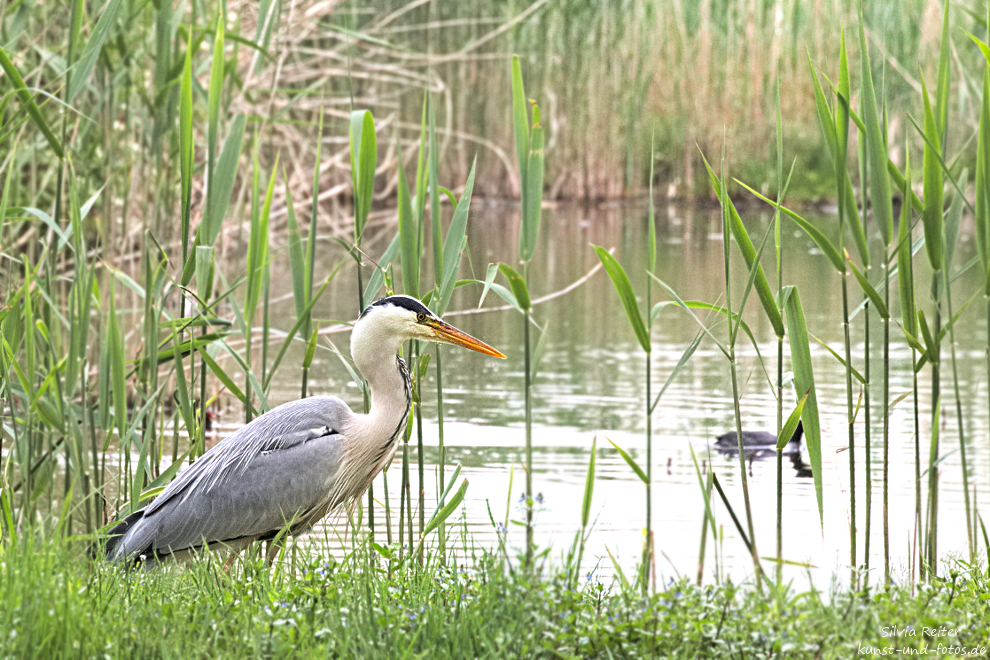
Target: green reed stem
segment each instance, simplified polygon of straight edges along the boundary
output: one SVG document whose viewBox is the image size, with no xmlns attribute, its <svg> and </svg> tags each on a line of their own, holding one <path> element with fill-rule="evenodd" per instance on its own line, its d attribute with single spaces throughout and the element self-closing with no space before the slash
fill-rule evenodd
<svg viewBox="0 0 990 660">
<path fill-rule="evenodd" d="M 916 560 L 918 567 L 920 581 L 925 581 L 925 568 L 924 561 L 921 561 L 921 557 L 926 556 L 925 549 L 925 543 L 922 532 L 921 482 L 920 457 L 920 424 L 919 395 L 917 371 L 917 352 L 912 346 L 912 370 L 913 382 L 912 389 L 913 395 L 915 467 L 915 547 L 919 555 Z"/>
<path fill-rule="evenodd" d="M 532 408 L 531 395 L 530 362 L 531 358 L 530 349 L 530 313 L 528 307 L 524 313 L 524 382 L 526 445 L 526 547 L 525 563 L 527 568 L 531 568 L 533 559 L 533 510 L 534 498 L 532 490 L 532 419 L 531 412 Z"/>
<path fill-rule="evenodd" d="M 848 295 L 846 278 L 844 275 L 841 281 L 843 316 L 844 348 L 846 366 L 845 370 L 846 382 L 847 418 L 849 462 L 850 514 L 850 556 L 851 584 L 855 585 L 857 575 L 856 520 L 855 455 L 854 409 L 851 363 L 851 346 L 850 327 L 848 309 Z"/>
<path fill-rule="evenodd" d="M 938 479 L 936 467 L 930 459 L 928 478 L 929 476 L 928 552 L 928 570 L 931 576 L 937 575 L 937 527 Z M 940 418 L 940 344 L 936 343 L 935 348 L 936 354 L 935 359 L 931 360 L 932 382 L 931 388 L 932 396 L 932 415 L 933 425 L 937 425 Z M 938 338 L 941 328 L 941 275 L 939 271 L 932 274 L 932 283 L 931 288 L 934 305 L 934 320 L 935 324 L 933 336 Z M 936 428 L 933 432 L 931 453 L 937 461 L 939 450 L 940 438 Z"/>
<path fill-rule="evenodd" d="M 965 509 L 967 522 L 966 527 L 970 562 L 975 564 L 976 558 L 975 530 L 972 524 L 972 509 L 970 499 L 970 495 L 966 444 L 957 365 L 954 332 L 955 323 L 949 325 L 950 353 L 960 450 L 960 456 Z M 951 321 L 954 314 L 948 277 L 945 277 L 945 294 L 948 317 Z"/>
<path fill-rule="evenodd" d="M 890 362 L 890 321 L 889 317 L 884 319 L 884 355 L 883 396 L 883 480 L 882 503 L 883 526 L 884 562 L 884 585 L 888 589 L 891 585 L 890 562 L 889 519 L 889 455 L 890 433 L 889 383 L 890 372 L 889 368 Z M 885 282 L 885 304 L 889 311 L 890 305 L 889 298 L 890 280 L 887 274 L 890 261 L 885 257 L 883 266 Z"/>
<path fill-rule="evenodd" d="M 865 509 L 864 552 L 864 582 L 868 581 L 869 577 L 872 510 L 872 458 L 870 390 L 871 385 L 870 366 L 870 331 L 869 318 L 870 306 L 868 301 L 863 309 L 864 321 L 864 377 L 866 381 L 864 389 L 864 431 L 865 453 Z M 885 304 L 889 305 L 889 285 L 884 287 L 886 299 Z"/>
<path fill-rule="evenodd" d="M 438 412 L 439 461 L 439 485 L 437 493 L 438 501 L 445 488 L 445 465 L 446 451 L 444 441 L 443 403 L 442 388 L 442 377 L 441 346 L 437 343 L 436 349 L 437 402 Z M 441 562 L 445 561 L 445 523 L 442 522 L 438 529 L 438 536 Z"/>
</svg>

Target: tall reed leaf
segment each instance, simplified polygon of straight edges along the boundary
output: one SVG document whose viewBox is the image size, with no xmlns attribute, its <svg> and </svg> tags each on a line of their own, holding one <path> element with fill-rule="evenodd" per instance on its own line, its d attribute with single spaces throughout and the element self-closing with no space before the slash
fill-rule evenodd
<svg viewBox="0 0 990 660">
<path fill-rule="evenodd" d="M 33 122 L 42 133 L 52 150 L 59 159 L 63 159 L 65 155 L 61 145 L 41 113 L 23 79 L 9 57 L 6 50 L 0 45 L 0 66 L 6 74 L 11 85 L 17 93 Z"/>
<path fill-rule="evenodd" d="M 519 308 L 523 311 L 531 309 L 531 301 L 525 279 L 517 271 L 507 264 L 501 262 L 499 269 L 509 282 L 511 291 Z"/>
<path fill-rule="evenodd" d="M 401 141 L 397 141 L 398 155 L 397 209 L 398 217 L 398 231 L 400 242 L 402 268 L 401 272 L 403 292 L 415 298 L 419 298 L 420 259 L 419 238 L 411 200 L 410 192 L 402 158 Z"/>
<path fill-rule="evenodd" d="M 247 255 L 246 289 L 243 315 L 248 325 L 247 332 L 251 332 L 250 327 L 260 299 L 264 269 L 268 256 L 269 230 L 269 220 L 275 184 L 277 177 L 279 158 L 277 154 L 261 211 L 257 218 L 252 218 Z M 298 237 L 298 226 L 295 231 Z"/>
<path fill-rule="evenodd" d="M 530 150 L 530 127 L 528 114 L 526 108 L 526 99 L 519 56 L 514 54 L 511 63 L 512 110 L 513 116 L 513 124 L 520 179 L 520 187 L 524 188 L 527 179 L 526 174 Z"/>
<path fill-rule="evenodd" d="M 784 325 L 773 294 L 761 264 L 756 269 L 754 284 L 760 301 L 777 337 L 784 337 Z M 725 195 L 728 205 L 729 214 L 728 219 L 729 228 L 744 257 L 748 269 L 752 269 L 758 260 L 757 251 L 752 242 L 733 203 Z M 716 195 L 719 199 L 723 198 L 721 182 L 710 166 L 703 153 L 703 161 L 708 172 L 710 180 Z"/>
<path fill-rule="evenodd" d="M 807 398 L 801 415 L 809 458 L 812 469 L 821 524 L 824 525 L 823 508 L 821 439 L 815 383 L 805 318 L 797 287 L 789 286 L 783 289 L 790 347 L 795 390 L 799 393 L 806 393 Z"/>
<path fill-rule="evenodd" d="M 108 0 L 80 58 L 74 65 L 67 92 L 66 102 L 71 104 L 75 97 L 85 84 L 90 74 L 116 16 L 121 0 Z"/>
<path fill-rule="evenodd" d="M 301 316 L 307 301 L 306 280 L 308 268 L 307 260 L 303 250 L 301 234 L 292 198 L 291 191 L 287 185 L 286 192 L 288 253 L 293 290 L 293 300 L 297 318 Z M 261 215 L 268 215 L 270 211 L 270 202 L 272 187 L 270 183 L 268 194 L 265 199 L 265 207 Z M 288 179 L 283 171 L 283 180 Z M 272 183 L 274 182 L 274 172 Z"/>
<path fill-rule="evenodd" d="M 935 116 L 937 131 L 943 140 L 938 143 L 941 150 L 945 151 L 945 139 L 947 139 L 949 94 L 950 75 L 949 77 L 950 47 L 949 14 L 950 0 L 944 0 L 942 29 L 940 37 L 940 48 L 936 94 L 936 103 Z"/>
<path fill-rule="evenodd" d="M 921 80 L 924 105 L 924 130 L 926 138 L 924 147 L 923 170 L 923 198 L 925 209 L 922 216 L 926 241 L 926 246 L 930 264 L 936 272 L 942 269 L 943 257 L 943 182 L 939 151 L 941 140 L 925 83 L 923 74 Z"/>
<path fill-rule="evenodd" d="M 645 473 L 628 453 L 628 452 L 614 442 L 610 439 L 606 438 L 612 445 L 637 476 L 644 484 L 649 483 L 649 479 Z"/>
<path fill-rule="evenodd" d="M 756 197 L 777 209 L 792 220 L 814 241 L 840 274 L 846 273 L 845 263 L 839 252 L 825 234 L 812 224 L 797 213 L 764 196 L 744 183 L 736 180 L 736 182 Z"/>
<path fill-rule="evenodd" d="M 869 170 L 872 175 L 869 179 L 870 197 L 884 244 L 889 246 L 893 232 L 893 215 L 890 183 L 887 168 L 888 157 L 882 128 L 880 123 L 865 32 L 861 16 L 859 28 L 862 76 L 862 87 L 864 115 L 863 119 L 866 137 Z"/>
<path fill-rule="evenodd" d="M 454 211 L 452 220 L 443 244 L 443 275 L 435 310 L 439 317 L 443 315 L 448 305 L 456 283 L 462 252 L 466 238 L 466 231 L 475 177 L 475 163 L 473 163 L 462 195 Z"/>
<path fill-rule="evenodd" d="M 351 112 L 350 125 L 350 154 L 355 215 L 355 224 L 354 228 L 355 244 L 360 244 L 360 239 L 363 234 L 371 204 L 374 190 L 374 178 L 377 165 L 377 141 L 374 120 L 370 111 L 361 110 Z"/>
<path fill-rule="evenodd" d="M 216 165 L 216 151 L 219 140 L 219 122 L 224 76 L 224 17 L 223 12 L 218 16 L 211 63 L 211 70 L 207 98 L 208 123 L 207 128 L 207 186 L 208 192 L 212 191 L 213 185 L 212 179 Z"/>
<path fill-rule="evenodd" d="M 188 257 L 191 215 L 191 198 L 194 156 L 193 115 L 192 80 L 192 54 L 193 40 L 190 35 L 187 45 L 180 86 L 179 139 L 180 159 L 181 201 L 180 207 L 181 217 L 181 235 L 183 262 L 183 268 Z"/>
<path fill-rule="evenodd" d="M 599 246 L 592 245 L 610 279 L 619 295 L 620 300 L 626 313 L 632 328 L 641 347 L 647 353 L 651 353 L 651 344 L 648 332 L 639 308 L 635 293 L 623 267 L 618 262 L 608 251 Z"/>
<path fill-rule="evenodd" d="M 779 451 L 783 450 L 792 439 L 799 423 L 800 423 L 802 414 L 810 392 L 806 392 L 800 399 L 795 407 L 783 425 L 779 436 L 777 440 L 776 449 Z"/>
<path fill-rule="evenodd" d="M 522 201 L 522 209 L 523 225 L 520 235 L 520 256 L 522 261 L 528 261 L 533 257 L 538 238 L 541 221 L 543 177 L 544 145 L 543 130 L 540 124 L 540 114 L 539 107 L 534 103 L 532 108 L 533 122 L 524 186 L 524 193 Z"/>
<path fill-rule="evenodd" d="M 898 252 L 897 256 L 898 270 L 898 284 L 903 328 L 911 337 L 916 337 L 918 333 L 917 321 L 914 311 L 916 307 L 915 300 L 912 253 L 911 246 L 911 205 L 907 203 L 902 204 L 898 233 Z M 910 166 L 910 147 L 905 143 L 905 178 L 902 191 L 905 201 L 910 190 L 911 171 Z"/>
<path fill-rule="evenodd" d="M 876 309 L 882 319 L 889 319 L 889 314 L 883 299 L 861 271 L 856 266 L 852 261 L 847 250 L 845 255 L 851 269 L 857 281 L 862 289 Z"/>
</svg>

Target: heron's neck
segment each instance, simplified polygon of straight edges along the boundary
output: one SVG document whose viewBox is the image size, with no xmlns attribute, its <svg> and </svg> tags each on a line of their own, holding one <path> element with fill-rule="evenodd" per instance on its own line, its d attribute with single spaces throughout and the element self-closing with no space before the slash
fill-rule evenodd
<svg viewBox="0 0 990 660">
<path fill-rule="evenodd" d="M 370 409 L 367 415 L 360 415 L 356 421 L 363 427 L 361 436 L 382 444 L 391 440 L 404 424 L 410 405 L 411 395 L 409 374 L 397 353 L 400 347 L 400 341 L 383 332 L 377 332 L 373 329 L 356 328 L 350 344 L 356 367 L 368 382 L 371 395 Z"/>
</svg>

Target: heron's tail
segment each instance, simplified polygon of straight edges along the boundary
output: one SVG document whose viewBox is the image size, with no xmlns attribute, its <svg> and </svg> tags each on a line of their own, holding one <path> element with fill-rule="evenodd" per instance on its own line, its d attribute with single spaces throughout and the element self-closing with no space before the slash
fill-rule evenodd
<svg viewBox="0 0 990 660">
<path fill-rule="evenodd" d="M 144 515 L 143 509 L 129 515 L 117 524 L 108 532 L 108 536 L 104 550 L 104 555 L 107 559 L 114 560 L 121 559 L 117 555 L 118 546 L 123 540 L 126 534 Z"/>
</svg>

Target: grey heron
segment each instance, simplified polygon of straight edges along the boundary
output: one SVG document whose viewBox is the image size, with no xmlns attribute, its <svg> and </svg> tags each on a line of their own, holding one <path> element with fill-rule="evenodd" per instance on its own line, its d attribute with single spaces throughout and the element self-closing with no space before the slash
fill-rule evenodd
<svg viewBox="0 0 990 660">
<path fill-rule="evenodd" d="M 333 396 L 316 396 L 282 404 L 252 421 L 216 445 L 177 476 L 159 496 L 142 510 L 132 513 L 111 530 L 105 553 L 112 561 L 159 560 L 169 556 L 183 556 L 206 546 L 223 546 L 236 553 L 254 541 L 274 539 L 284 528 L 294 534 L 307 531 L 319 520 L 342 505 L 361 496 L 392 457 L 406 424 L 411 402 L 410 374 L 398 351 L 406 339 L 457 345 L 503 359 L 504 354 L 439 319 L 423 303 L 409 296 L 393 295 L 374 302 L 364 310 L 352 328 L 351 351 L 355 366 L 369 383 L 371 406 L 368 414 L 354 413 L 343 400 Z"/>
</svg>

